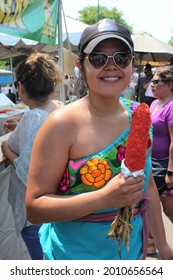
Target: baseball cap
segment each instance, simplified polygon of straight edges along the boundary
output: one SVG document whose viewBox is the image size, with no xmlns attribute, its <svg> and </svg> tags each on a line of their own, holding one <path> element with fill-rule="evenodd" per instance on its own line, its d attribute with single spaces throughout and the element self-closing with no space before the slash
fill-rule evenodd
<svg viewBox="0 0 173 280">
<path fill-rule="evenodd" d="M 134 47 L 133 40 L 132 42 L 131 34 L 127 27 L 123 25 L 117 23 L 110 19 L 103 19 L 98 22 L 94 24 L 87 27 L 83 32 L 79 43 L 78 48 L 79 53 L 78 54 L 79 58 L 81 57 L 83 53 L 90 54 L 93 50 L 97 44 L 106 39 L 111 38 L 115 38 L 120 40 L 125 43 L 128 47 L 131 53 L 133 53 Z"/>
</svg>

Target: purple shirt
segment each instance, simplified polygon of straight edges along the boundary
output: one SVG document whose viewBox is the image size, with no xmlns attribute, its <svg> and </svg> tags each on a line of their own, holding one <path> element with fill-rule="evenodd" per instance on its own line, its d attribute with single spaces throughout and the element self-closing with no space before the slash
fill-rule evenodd
<svg viewBox="0 0 173 280">
<path fill-rule="evenodd" d="M 170 157 L 169 156 L 170 137 L 168 127 L 173 126 L 173 98 L 166 103 L 156 112 L 152 114 L 151 115 L 151 117 L 153 128 L 153 136 L 152 153 L 152 157 L 156 159 L 161 159 Z M 150 106 L 150 112 L 152 113 L 154 109 L 158 102 L 158 100 L 154 100 Z"/>
</svg>

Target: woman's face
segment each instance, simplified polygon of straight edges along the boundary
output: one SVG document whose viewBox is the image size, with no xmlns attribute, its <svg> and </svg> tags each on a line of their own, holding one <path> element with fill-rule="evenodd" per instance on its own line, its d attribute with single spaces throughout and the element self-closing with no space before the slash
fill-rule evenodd
<svg viewBox="0 0 173 280">
<path fill-rule="evenodd" d="M 131 80 L 132 70 L 132 60 L 127 67 L 123 69 L 117 66 L 114 62 L 112 57 L 110 57 L 105 65 L 99 69 L 95 69 L 89 62 L 87 57 L 84 61 L 84 66 L 85 76 L 88 86 L 90 94 L 94 93 L 95 94 L 109 97 L 118 96 L 119 97 L 121 93 L 129 84 Z M 130 50 L 120 40 L 114 39 L 106 39 L 98 44 L 95 48 L 92 53 L 99 52 L 103 52 L 110 56 L 117 52 L 127 52 Z"/>
<path fill-rule="evenodd" d="M 162 82 L 158 82 L 158 83 L 151 82 L 151 86 L 154 97 L 159 98 L 157 99 L 161 99 L 165 97 L 169 94 L 173 94 L 171 93 L 172 85 L 171 87 L 171 82 L 165 82 L 167 83 Z M 154 81 L 161 80 L 162 80 L 159 75 L 155 74 L 152 80 Z"/>
</svg>

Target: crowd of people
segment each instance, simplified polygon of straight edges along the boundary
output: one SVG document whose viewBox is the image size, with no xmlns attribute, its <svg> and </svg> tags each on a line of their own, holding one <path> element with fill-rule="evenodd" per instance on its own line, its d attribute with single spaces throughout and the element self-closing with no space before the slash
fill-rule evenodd
<svg viewBox="0 0 173 280">
<path fill-rule="evenodd" d="M 78 78 L 82 91 L 78 99 L 65 106 L 57 102 L 51 100 L 51 94 L 59 83 L 63 81 L 61 73 L 56 64 L 49 56 L 38 53 L 33 53 L 16 68 L 16 84 L 19 97 L 30 109 L 13 127 L 8 141 L 2 143 L 2 152 L 11 162 L 11 178 L 9 188 L 9 201 L 13 211 L 17 239 L 22 237 L 31 259 L 60 260 L 133 260 L 145 259 L 147 255 L 147 242 L 158 250 L 160 259 L 167 260 L 173 260 L 173 250 L 167 242 L 166 238 L 161 209 L 161 202 L 166 215 L 173 223 L 173 108 L 173 67 L 167 66 L 156 69 L 154 74 L 150 64 L 145 64 L 144 72 L 138 75 L 133 63 L 134 47 L 130 32 L 125 26 L 108 19 L 104 19 L 84 29 L 78 47 Z M 151 117 L 148 146 L 146 150 L 146 163 L 142 174 L 135 176 L 124 176 L 121 171 L 122 163 L 124 159 L 134 110 L 143 102 L 149 105 Z M 121 243 L 115 238 L 107 238 L 112 223 L 121 211 L 121 209 L 134 204 L 135 210 L 131 220 L 130 243 L 128 250 L 124 238 Z M 8 130 L 11 120 L 7 120 L 3 126 Z M 126 89 L 133 88 L 130 95 L 126 95 Z M 64 76 L 64 84 L 67 85 L 68 77 Z"/>
</svg>

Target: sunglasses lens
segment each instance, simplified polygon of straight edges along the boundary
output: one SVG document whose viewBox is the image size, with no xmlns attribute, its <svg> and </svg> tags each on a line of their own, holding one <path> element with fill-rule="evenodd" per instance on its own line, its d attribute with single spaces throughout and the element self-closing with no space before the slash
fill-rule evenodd
<svg viewBox="0 0 173 280">
<path fill-rule="evenodd" d="M 113 57 L 114 61 L 115 64 L 119 67 L 123 69 L 127 67 L 131 62 L 132 58 L 132 54 L 130 53 L 120 53 L 122 52 L 118 53 L 119 52 L 115 53 Z"/>
<path fill-rule="evenodd" d="M 108 61 L 108 59 L 112 57 L 113 56 L 109 56 L 105 53 L 92 53 L 88 55 L 88 59 L 92 67 L 96 68 L 94 69 L 99 69 L 105 66 Z M 132 54 L 130 53 L 120 52 L 116 52 L 115 54 L 114 52 L 113 59 L 114 63 L 120 68 L 124 69 L 125 68 L 131 63 L 132 59 Z"/>
<path fill-rule="evenodd" d="M 92 53 L 88 55 L 88 58 L 90 63 L 95 69 L 99 69 L 103 67 L 107 62 L 108 57 L 107 56 L 106 54 L 102 53 Z"/>
<path fill-rule="evenodd" d="M 158 82 L 162 82 L 159 80 L 153 80 L 151 81 L 154 85 L 160 83 Z"/>
</svg>

